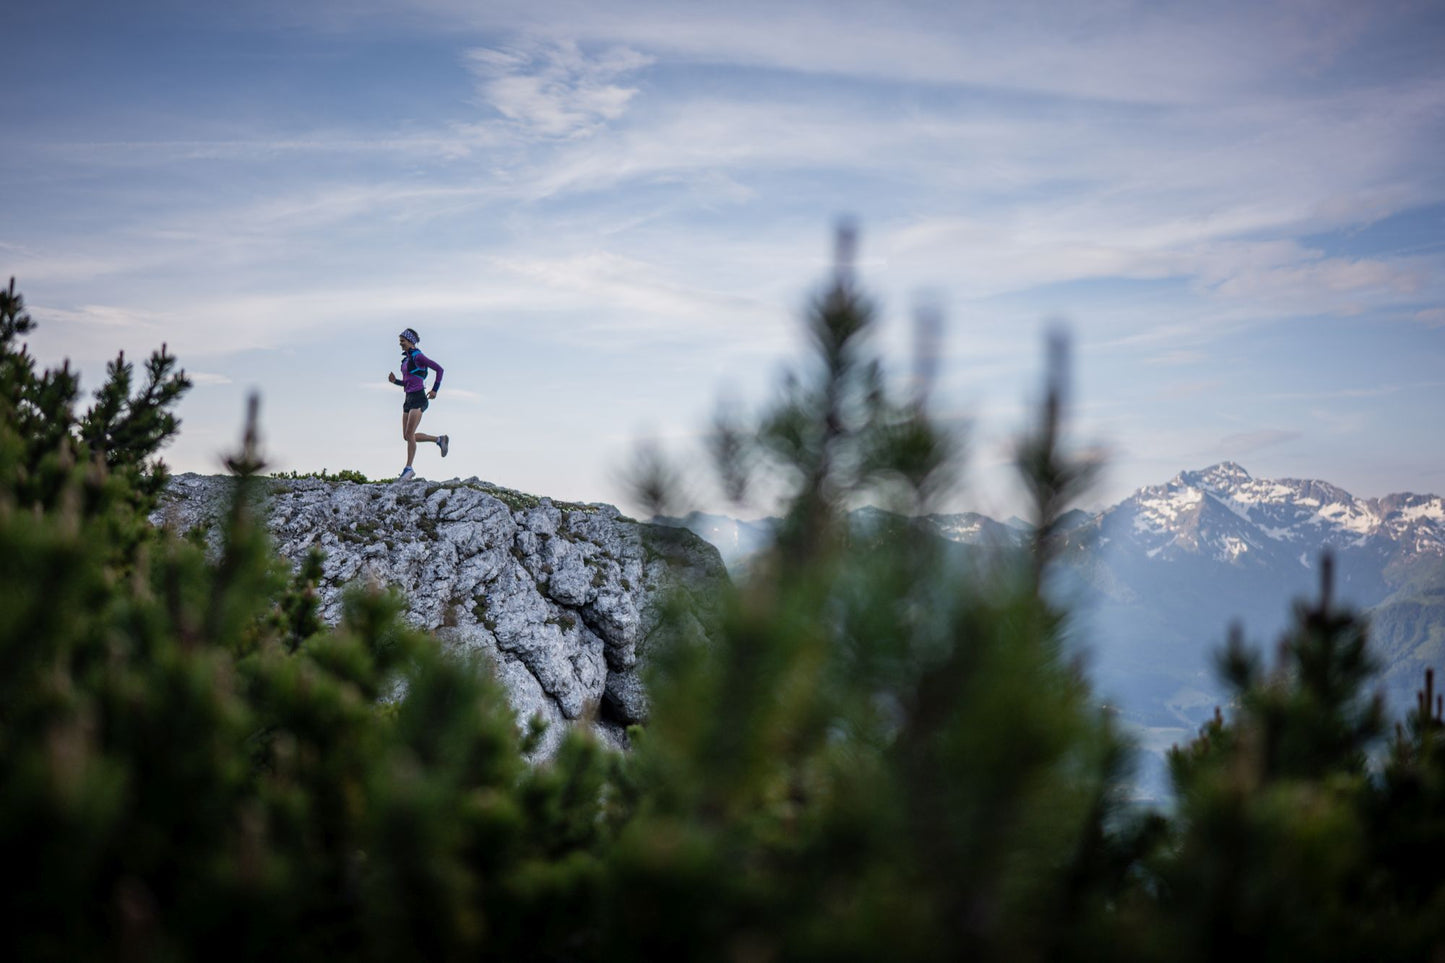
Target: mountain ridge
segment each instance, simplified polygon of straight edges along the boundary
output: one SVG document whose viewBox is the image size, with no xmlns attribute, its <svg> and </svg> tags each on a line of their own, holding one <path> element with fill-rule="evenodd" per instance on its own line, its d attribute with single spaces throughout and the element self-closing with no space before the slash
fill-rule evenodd
<svg viewBox="0 0 1445 963">
<path fill-rule="evenodd" d="M 1445 500 L 1438 495 L 1401 492 L 1365 499 L 1321 479 L 1258 479 L 1236 462 L 1226 461 L 1200 469 L 1181 471 L 1162 484 L 1141 487 L 1115 504 L 1092 513 L 1076 510 L 1067 515 L 1057 590 L 1074 615 L 1071 632 L 1101 698 L 1116 708 L 1155 760 L 1155 789 L 1162 780 L 1163 751 L 1191 737 L 1231 696 L 1219 678 L 1215 657 L 1235 625 L 1257 644 L 1272 642 L 1287 626 L 1293 601 L 1319 597 L 1321 555 L 1333 557 L 1335 602 L 1363 612 L 1369 621 L 1373 651 L 1381 665 L 1379 685 L 1394 711 L 1410 707 L 1426 666 L 1445 670 Z M 977 512 L 931 514 L 914 520 L 968 553 L 1023 550 L 1031 530 L 1014 519 L 1003 523 Z M 748 557 L 737 534 L 744 528 L 760 547 L 773 520 L 740 523 L 715 514 L 698 534 L 729 532 L 731 549 L 719 547 L 730 570 L 745 569 Z"/>
<path fill-rule="evenodd" d="M 1414 536 L 1414 551 L 1445 554 L 1445 502 L 1439 495 L 1398 492 L 1378 498 L 1360 498 L 1328 482 L 1314 479 L 1256 479 L 1235 462 L 1223 462 L 1198 471 L 1183 471 L 1162 486 L 1146 486 L 1102 514 L 1107 514 L 1133 502 L 1152 514 L 1155 522 L 1183 501 L 1198 501 L 1207 496 L 1243 520 L 1257 526 L 1260 533 L 1275 541 L 1307 541 L 1300 527 L 1310 526 L 1321 535 L 1325 544 L 1336 547 L 1352 543 L 1357 548 L 1367 538 L 1384 536 L 1398 542 Z"/>
<path fill-rule="evenodd" d="M 1210 522 L 1222 530 L 1213 541 L 1228 561 L 1237 561 L 1268 543 L 1297 545 L 1306 555 L 1301 567 L 1312 568 L 1308 550 L 1365 548 L 1373 538 L 1395 543 L 1395 553 L 1445 557 L 1445 496 L 1400 491 L 1376 498 L 1360 498 L 1333 484 L 1317 479 L 1257 479 L 1236 462 L 1224 461 L 1203 469 L 1181 471 L 1165 483 L 1141 487 L 1115 504 L 1092 513 L 1073 508 L 1064 517 L 1063 532 L 1072 537 L 1095 533 L 1105 538 L 1129 538 L 1159 555 L 1172 542 L 1195 551 L 1211 541 Z M 694 512 L 684 517 L 655 519 L 660 523 L 689 528 L 716 545 L 725 558 L 745 557 L 760 548 L 777 519 L 772 517 L 746 521 L 715 513 Z M 1031 530 L 1028 523 L 1014 516 L 1001 522 L 982 512 L 931 513 L 920 518 L 948 540 L 968 544 L 1021 544 Z"/>
</svg>

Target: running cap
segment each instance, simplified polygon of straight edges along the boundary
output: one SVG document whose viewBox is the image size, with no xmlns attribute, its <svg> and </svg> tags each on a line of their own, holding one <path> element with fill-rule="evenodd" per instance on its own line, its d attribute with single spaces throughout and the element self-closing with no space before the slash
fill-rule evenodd
<svg viewBox="0 0 1445 963">
<path fill-rule="evenodd" d="M 400 337 L 414 344 L 419 344 L 420 338 L 414 328 L 406 328 L 400 333 Z"/>
</svg>

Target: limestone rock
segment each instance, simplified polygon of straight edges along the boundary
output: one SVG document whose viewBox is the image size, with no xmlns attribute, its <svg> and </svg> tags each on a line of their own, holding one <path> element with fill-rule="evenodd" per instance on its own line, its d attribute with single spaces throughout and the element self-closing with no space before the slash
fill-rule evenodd
<svg viewBox="0 0 1445 963">
<path fill-rule="evenodd" d="M 519 493 L 475 479 L 366 484 L 315 479 L 265 479 L 262 483 L 268 527 L 279 553 L 296 566 L 313 546 L 326 554 L 319 592 L 321 617 L 334 624 L 341 616 L 343 590 L 359 579 L 397 588 L 408 601 L 406 619 L 458 651 L 482 653 L 491 662 L 521 723 L 538 714 L 550 725 L 538 756 L 551 756 L 567 725 L 588 724 L 612 745 L 625 745 L 625 726 L 647 720 L 648 700 L 641 679 L 648 651 L 667 629 L 660 611 L 669 592 L 682 591 L 700 627 L 711 618 L 713 590 L 727 578 L 717 549 L 686 530 L 633 522 L 608 505 L 559 503 Z M 233 489 L 230 477 L 185 474 L 174 477 L 152 521 L 186 531 L 201 527 L 215 543 Z"/>
</svg>

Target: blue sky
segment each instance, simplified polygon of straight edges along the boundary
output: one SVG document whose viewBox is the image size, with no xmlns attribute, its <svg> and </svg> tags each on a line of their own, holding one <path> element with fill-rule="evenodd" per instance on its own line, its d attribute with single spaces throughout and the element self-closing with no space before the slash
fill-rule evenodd
<svg viewBox="0 0 1445 963">
<path fill-rule="evenodd" d="M 833 224 L 847 215 L 861 227 L 861 278 L 881 307 L 883 350 L 906 371 L 914 310 L 935 303 L 946 318 L 936 410 L 948 423 L 970 425 L 967 481 L 949 507 L 1011 512 L 1006 449 L 1037 389 L 1043 331 L 1065 322 L 1075 341 L 1076 438 L 1106 450 L 1109 470 L 1092 501 L 1107 502 L 1181 471 L 1233 458 L 1257 476 L 1323 478 L 1363 496 L 1445 487 L 1445 15 L 1438 3 L 1277 2 L 1201 3 L 473 2 L 454 0 L 107 4 L 61 0 L 9 12 L 0 81 L 0 274 L 13 275 L 39 323 L 30 347 L 47 364 L 69 356 L 93 386 L 118 348 L 137 358 L 165 341 L 198 383 L 181 407 L 182 434 L 165 456 L 174 469 L 213 472 L 238 436 L 247 393 L 260 389 L 265 445 L 274 469 L 354 468 L 382 477 L 401 468 L 400 392 L 386 384 L 400 327 L 414 326 L 448 375 L 422 427 L 454 436 L 449 459 L 423 448 L 417 466 L 424 477 L 472 476 L 565 499 L 620 501 L 616 475 L 641 437 L 689 458 L 720 396 L 760 405 L 802 347 L 797 318 L 827 269 Z"/>
</svg>

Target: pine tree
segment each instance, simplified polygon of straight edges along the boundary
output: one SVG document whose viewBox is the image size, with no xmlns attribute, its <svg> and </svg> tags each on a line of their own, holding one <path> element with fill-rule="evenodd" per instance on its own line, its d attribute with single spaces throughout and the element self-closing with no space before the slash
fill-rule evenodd
<svg viewBox="0 0 1445 963">
<path fill-rule="evenodd" d="M 1234 692 L 1230 719 L 1218 714 L 1192 745 L 1174 750 L 1170 760 L 1178 801 L 1175 841 L 1162 860 L 1159 878 L 1161 941 L 1177 944 L 1188 959 L 1213 960 L 1244 952 L 1276 959 L 1401 959 L 1379 932 L 1371 878 L 1377 871 L 1367 818 L 1378 790 L 1367 763 L 1383 729 L 1382 703 L 1367 687 L 1375 670 L 1364 620 L 1332 602 L 1332 566 L 1327 556 L 1322 563 L 1320 599 L 1314 605 L 1297 604 L 1294 626 L 1281 639 L 1277 664 L 1266 673 L 1263 660 L 1233 633 L 1220 665 Z"/>
<path fill-rule="evenodd" d="M 870 346 L 875 313 L 853 279 L 851 234 L 843 234 L 835 274 L 808 314 L 812 364 L 786 380 L 781 400 L 748 429 L 736 412 L 720 416 L 714 447 L 725 489 L 746 492 L 756 471 L 787 480 L 791 493 L 776 542 L 726 601 L 715 638 L 686 640 L 655 657 L 654 711 L 629 763 L 637 789 L 614 856 L 609 948 L 616 954 L 697 958 L 938 959 L 1082 958 L 1120 943 L 1103 910 L 1131 857 L 1117 822 L 1124 751 L 1061 650 L 1062 619 L 1040 590 L 1047 559 L 999 566 L 991 576 L 957 566 L 939 540 L 908 521 L 944 490 L 955 449 L 928 419 L 925 381 L 912 398 L 896 399 Z M 1085 470 L 1063 453 L 1060 391 L 1055 390 L 1040 432 L 1019 458 L 1036 494 L 1041 528 L 1048 532 Z M 901 510 L 895 521 L 864 529 L 848 513 L 868 495 Z"/>
<path fill-rule="evenodd" d="M 1396 959 L 1434 959 L 1445 957 L 1445 817 L 1445 697 L 1436 691 L 1434 670 L 1428 668 L 1415 706 L 1397 727 L 1368 811 L 1373 861 L 1368 893 L 1372 902 L 1370 937 Z"/>
<path fill-rule="evenodd" d="M 0 443 L 0 497 L 21 509 L 57 510 L 63 497 L 72 498 L 85 519 L 104 520 L 115 537 L 104 542 L 115 547 L 111 563 L 127 567 L 139 545 L 151 534 L 145 517 L 154 509 L 168 474 L 157 453 L 176 435 L 180 422 L 172 410 L 192 385 L 163 346 L 147 360 L 145 386 L 133 394 L 133 367 L 121 354 L 108 366 L 106 379 L 96 393 L 94 404 L 82 416 L 76 413 L 80 380 L 67 361 L 59 368 L 36 373 L 36 363 L 20 337 L 36 329 L 12 278 L 7 289 L 0 291 L 0 415 L 7 429 Z"/>
<path fill-rule="evenodd" d="M 40 375 L 16 338 L 32 327 L 13 289 L 0 306 L 0 387 L 4 388 L 0 441 L 0 780 L 0 855 L 17 886 L 0 911 L 8 948 L 21 960 L 359 957 L 364 959 L 459 958 L 490 951 L 519 958 L 577 948 L 597 925 L 585 908 L 594 906 L 610 760 L 585 738 L 566 740 L 557 767 L 527 767 L 524 742 L 500 688 L 484 668 L 451 656 L 400 620 L 401 600 L 364 588 L 348 595 L 341 625 L 326 628 L 315 615 L 316 558 L 291 573 L 270 548 L 257 489 L 260 468 L 254 403 L 242 448 L 230 461 L 236 486 L 214 555 L 205 542 L 142 526 L 163 470 L 149 459 L 177 424 L 166 412 L 184 388 L 162 351 L 150 364 L 147 387 L 132 396 L 125 362 L 117 361 L 94 409 L 78 420 L 72 413 L 76 385 L 67 370 Z"/>
</svg>

